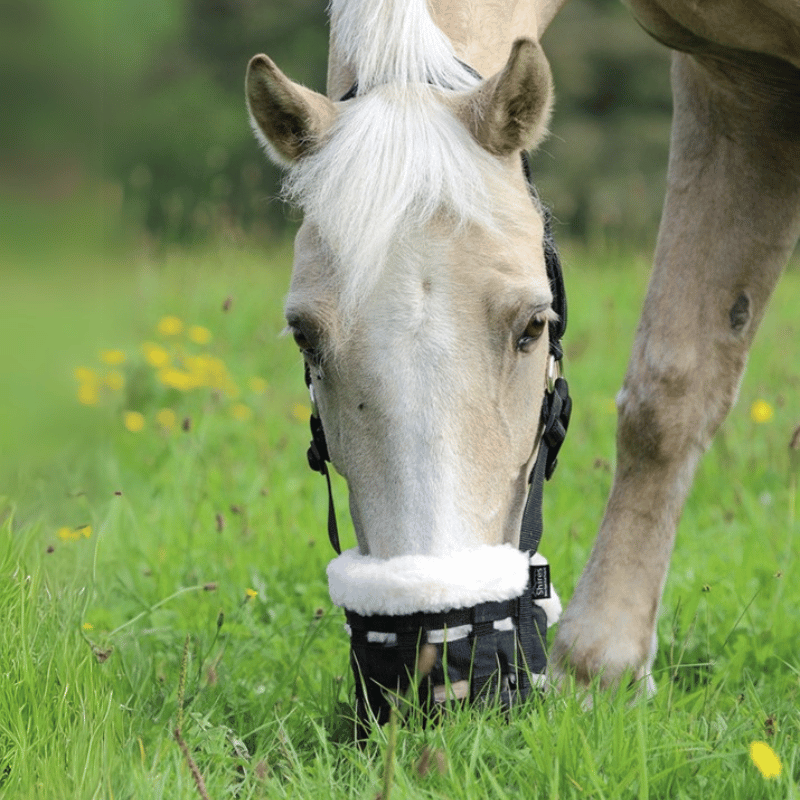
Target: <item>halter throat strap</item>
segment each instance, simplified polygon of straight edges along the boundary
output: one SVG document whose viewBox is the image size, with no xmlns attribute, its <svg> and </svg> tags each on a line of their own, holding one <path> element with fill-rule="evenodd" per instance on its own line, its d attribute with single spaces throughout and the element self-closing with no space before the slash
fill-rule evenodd
<svg viewBox="0 0 800 800">
<path fill-rule="evenodd" d="M 551 478 L 557 465 L 557 456 L 566 437 L 572 409 L 572 402 L 567 381 L 561 375 L 561 366 L 563 355 L 561 340 L 566 330 L 567 320 L 567 300 L 563 276 L 563 271 L 552 233 L 552 217 L 550 211 L 541 201 L 532 179 L 532 172 L 529 154 L 524 150 L 521 154 L 522 167 L 531 198 L 543 215 L 544 227 L 543 247 L 547 275 L 553 295 L 552 307 L 558 317 L 548 323 L 549 343 L 549 356 L 547 382 L 541 409 L 541 433 L 536 461 L 529 477 L 530 487 L 521 523 L 519 548 L 532 554 L 537 551 L 543 532 L 542 506 L 544 481 Z"/>
</svg>

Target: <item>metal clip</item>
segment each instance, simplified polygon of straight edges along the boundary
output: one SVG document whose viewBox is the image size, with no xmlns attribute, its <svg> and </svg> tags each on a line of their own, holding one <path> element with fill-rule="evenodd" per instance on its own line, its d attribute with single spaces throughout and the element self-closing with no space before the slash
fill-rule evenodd
<svg viewBox="0 0 800 800">
<path fill-rule="evenodd" d="M 552 355 L 549 355 L 547 365 L 545 380 L 545 388 L 547 392 L 552 393 L 554 390 L 556 380 L 562 376 L 561 367 L 561 362 Z"/>
</svg>

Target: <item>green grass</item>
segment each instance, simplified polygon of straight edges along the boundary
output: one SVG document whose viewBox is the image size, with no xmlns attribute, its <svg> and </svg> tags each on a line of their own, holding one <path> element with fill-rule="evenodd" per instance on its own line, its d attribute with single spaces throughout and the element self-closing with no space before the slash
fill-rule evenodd
<svg viewBox="0 0 800 800">
<path fill-rule="evenodd" d="M 795 505 L 789 482 L 788 440 L 799 422 L 800 345 L 795 310 L 800 274 L 790 269 L 765 320 L 737 405 L 701 467 L 683 518 L 659 626 L 658 694 L 650 703 L 633 703 L 630 694 L 595 695 L 591 712 L 569 693 L 526 704 L 506 720 L 493 710 L 455 709 L 441 725 L 424 728 L 413 720 L 398 729 L 391 753 L 388 730 L 375 731 L 363 751 L 352 744 L 352 687 L 342 613 L 327 598 L 325 567 L 332 555 L 325 534 L 325 482 L 306 467 L 307 426 L 301 364 L 291 342 L 281 339 L 281 305 L 288 279 L 289 250 L 267 255 L 224 246 L 217 250 L 124 260 L 112 266 L 90 258 L 29 271 L 9 265 L 4 276 L 18 288 L 0 329 L 6 341 L 22 323 L 38 335 L 20 336 L 2 364 L 17 411 L 4 417 L 0 429 L 12 444 L 4 450 L 0 553 L 0 795 L 4 798 L 193 798 L 199 796 L 187 757 L 172 734 L 177 724 L 211 798 L 313 797 L 374 798 L 381 790 L 388 757 L 394 762 L 391 798 L 726 798 L 795 797 L 800 776 L 800 673 Z M 555 481 L 547 488 L 544 549 L 563 597 L 569 596 L 585 561 L 610 487 L 615 418 L 612 399 L 621 382 L 647 277 L 647 260 L 572 252 L 565 255 L 570 303 L 568 370 L 577 408 Z M 120 347 L 141 363 L 137 349 L 166 313 L 209 328 L 215 336 L 209 347 L 241 386 L 251 418 L 236 419 L 232 401 L 208 391 L 166 392 L 141 365 L 125 393 L 93 408 L 77 404 L 72 368 L 97 363 L 97 350 Z M 780 779 L 764 780 L 746 754 L 753 740 L 767 740 L 784 762 Z M 154 423 L 155 412 L 166 405 L 191 422 L 166 433 Z M 352 545 L 343 481 L 335 483 L 344 546 Z M 750 421 L 750 406 L 759 398 L 773 406 L 774 418 L 762 425 Z M 123 428 L 121 412 L 141 410 L 148 424 L 137 434 Z M 252 375 L 269 381 L 263 394 L 246 389 Z M 78 531 L 77 541 L 62 541 L 60 528 Z M 86 293 L 86 272 L 103 277 Z M 423 769 L 424 752 L 438 768 Z"/>
</svg>

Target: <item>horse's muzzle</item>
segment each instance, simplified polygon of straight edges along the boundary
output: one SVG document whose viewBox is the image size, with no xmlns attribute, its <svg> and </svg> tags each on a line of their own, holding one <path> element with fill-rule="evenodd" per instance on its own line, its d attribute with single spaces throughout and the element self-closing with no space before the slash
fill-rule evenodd
<svg viewBox="0 0 800 800">
<path fill-rule="evenodd" d="M 399 616 L 377 615 L 365 616 L 346 610 L 351 643 L 351 664 L 356 681 L 357 719 L 363 732 L 374 722 L 382 724 L 388 721 L 392 704 L 402 708 L 403 699 L 410 698 L 426 713 L 454 701 L 497 703 L 506 708 L 520 703 L 545 682 L 547 614 L 534 600 L 550 597 L 547 565 L 531 566 L 531 580 L 521 596 L 505 601 L 480 603 L 472 607 L 437 613 L 421 612 Z M 420 674 L 419 663 L 421 649 L 427 644 L 435 649 L 435 662 L 426 674 Z"/>
</svg>

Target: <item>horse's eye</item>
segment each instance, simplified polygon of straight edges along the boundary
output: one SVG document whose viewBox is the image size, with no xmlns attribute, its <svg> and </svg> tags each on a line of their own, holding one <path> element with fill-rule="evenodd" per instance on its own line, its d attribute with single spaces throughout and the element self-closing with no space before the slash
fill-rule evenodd
<svg viewBox="0 0 800 800">
<path fill-rule="evenodd" d="M 528 352 L 531 347 L 542 335 L 545 329 L 547 323 L 545 317 L 538 315 L 531 318 L 522 335 L 517 342 L 517 349 L 522 352 Z"/>
<path fill-rule="evenodd" d="M 315 344 L 303 330 L 303 329 L 296 325 L 290 325 L 290 330 L 296 344 L 304 357 L 311 363 L 317 363 L 319 359 L 318 350 Z"/>
<path fill-rule="evenodd" d="M 292 328 L 292 334 L 295 342 L 299 349 L 304 352 L 311 349 L 311 344 L 303 331 L 298 328 Z"/>
</svg>

